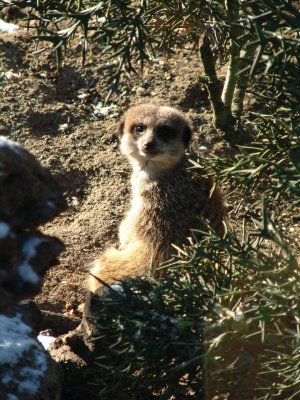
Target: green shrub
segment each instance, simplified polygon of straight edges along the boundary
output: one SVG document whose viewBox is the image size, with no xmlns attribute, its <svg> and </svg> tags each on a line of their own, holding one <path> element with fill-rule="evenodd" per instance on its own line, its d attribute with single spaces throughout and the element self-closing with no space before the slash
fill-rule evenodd
<svg viewBox="0 0 300 400">
<path fill-rule="evenodd" d="M 198 275 L 194 273 L 181 273 L 174 271 L 160 282 L 151 284 L 145 280 L 127 281 L 122 283 L 118 290 L 111 288 L 109 297 L 99 297 L 93 300 L 97 311 L 93 318 L 95 322 L 95 329 L 92 339 L 98 356 L 96 360 L 97 373 L 93 382 L 95 391 L 101 399 L 117 398 L 144 399 L 168 399 L 172 398 L 181 399 L 192 398 L 199 399 L 203 398 L 203 317 L 212 306 L 210 293 L 199 284 Z"/>
</svg>

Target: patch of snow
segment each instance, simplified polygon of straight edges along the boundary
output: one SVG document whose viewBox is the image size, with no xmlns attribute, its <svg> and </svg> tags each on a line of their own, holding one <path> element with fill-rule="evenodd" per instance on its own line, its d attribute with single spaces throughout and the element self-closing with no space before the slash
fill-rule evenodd
<svg viewBox="0 0 300 400">
<path fill-rule="evenodd" d="M 10 384 L 12 382 L 13 378 L 11 373 L 10 372 L 6 372 L 2 375 L 1 382 L 4 385 Z"/>
<path fill-rule="evenodd" d="M 3 33 L 11 33 L 19 29 L 19 26 L 16 25 L 12 23 L 8 23 L 1 19 L 0 20 L 0 32 Z"/>
<path fill-rule="evenodd" d="M 50 208 L 54 209 L 55 207 L 55 203 L 54 205 L 53 201 L 47 201 L 47 206 Z"/>
<path fill-rule="evenodd" d="M 12 318 L 2 315 L 0 315 L 0 364 L 16 364 L 22 354 L 32 346 L 36 342 L 31 338 L 27 336 L 32 332 L 30 327 L 22 322 L 19 316 Z"/>
<path fill-rule="evenodd" d="M 40 281 L 40 277 L 32 268 L 30 264 L 31 259 L 36 256 L 36 249 L 39 245 L 48 239 L 34 237 L 25 241 L 22 247 L 22 252 L 23 260 L 21 264 L 17 266 L 19 276 L 26 282 L 36 284 Z"/>
<path fill-rule="evenodd" d="M 24 393 L 32 395 L 35 395 L 39 389 L 40 385 L 40 380 L 47 369 L 47 359 L 40 346 L 36 340 L 29 336 L 32 331 L 29 326 L 22 322 L 20 315 L 11 318 L 0 314 L 0 364 L 9 366 L 10 368 L 20 362 L 24 362 L 24 357 L 28 357 L 28 352 L 30 351 L 33 357 L 30 366 L 25 366 L 19 369 L 19 377 L 13 376 L 11 372 L 7 372 L 1 376 L 1 385 L 15 385 L 18 393 Z M 13 400 L 18 398 L 12 394 L 7 398 Z"/>
<path fill-rule="evenodd" d="M 44 348 L 47 350 L 50 346 L 55 340 L 56 338 L 52 336 L 38 335 L 38 337 L 37 338 Z"/>
<path fill-rule="evenodd" d="M 115 116 L 117 114 L 114 112 L 113 111 L 117 109 L 117 105 L 113 104 L 111 104 L 107 106 L 103 106 L 101 102 L 98 103 L 94 105 L 93 103 L 93 105 L 94 111 L 93 112 L 96 117 L 102 117 L 102 118 L 109 115 L 111 117 Z"/>
<path fill-rule="evenodd" d="M 52 336 L 48 336 L 39 334 L 37 337 L 38 340 L 47 351 L 48 349 L 52 343 L 56 338 Z"/>
<path fill-rule="evenodd" d="M 10 232 L 11 228 L 10 227 L 7 223 L 3 222 L 0 221 L 0 239 L 2 239 L 8 236 Z"/>
<path fill-rule="evenodd" d="M 40 280 L 40 278 L 38 275 L 32 268 L 29 264 L 25 263 L 18 265 L 18 273 L 24 282 L 27 282 L 33 284 L 38 284 Z"/>
<path fill-rule="evenodd" d="M 38 238 L 34 237 L 25 241 L 22 247 L 22 255 L 26 257 L 26 261 L 28 261 L 36 255 L 36 247 L 40 245 L 43 242 L 47 241 L 47 240 L 43 238 Z"/>
<path fill-rule="evenodd" d="M 8 394 L 7 396 L 7 400 L 19 400 L 19 398 L 12 394 Z"/>
<path fill-rule="evenodd" d="M 20 373 L 21 379 L 18 385 L 18 392 L 20 393 L 24 393 L 28 394 L 29 393 L 34 394 L 38 391 L 40 384 L 39 382 L 41 377 L 42 377 L 45 370 L 40 370 L 39 368 L 39 364 L 35 365 L 32 367 L 24 367 L 20 369 Z"/>
</svg>

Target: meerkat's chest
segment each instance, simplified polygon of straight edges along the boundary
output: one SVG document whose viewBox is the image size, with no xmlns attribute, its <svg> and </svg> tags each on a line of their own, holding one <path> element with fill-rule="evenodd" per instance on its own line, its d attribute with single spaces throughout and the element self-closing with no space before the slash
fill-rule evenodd
<svg viewBox="0 0 300 400">
<path fill-rule="evenodd" d="M 149 180 L 142 176 L 139 181 L 135 181 L 136 186 L 133 186 L 132 211 L 136 214 L 136 225 L 139 233 L 145 237 L 160 237 L 174 243 L 181 243 L 189 233 L 189 229 L 197 227 L 197 221 L 201 211 L 199 191 L 195 185 L 185 177 L 177 176 L 170 179 Z"/>
</svg>

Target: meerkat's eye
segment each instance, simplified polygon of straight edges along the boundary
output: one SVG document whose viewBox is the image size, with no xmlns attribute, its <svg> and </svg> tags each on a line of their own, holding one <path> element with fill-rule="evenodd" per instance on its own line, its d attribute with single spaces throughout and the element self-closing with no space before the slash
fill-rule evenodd
<svg viewBox="0 0 300 400">
<path fill-rule="evenodd" d="M 142 124 L 138 124 L 134 126 L 133 129 L 133 133 L 138 134 L 140 134 L 144 132 L 145 130 L 145 126 Z"/>
<path fill-rule="evenodd" d="M 166 125 L 161 125 L 156 129 L 156 133 L 160 139 L 167 142 L 168 141 L 176 137 L 176 129 Z"/>
</svg>

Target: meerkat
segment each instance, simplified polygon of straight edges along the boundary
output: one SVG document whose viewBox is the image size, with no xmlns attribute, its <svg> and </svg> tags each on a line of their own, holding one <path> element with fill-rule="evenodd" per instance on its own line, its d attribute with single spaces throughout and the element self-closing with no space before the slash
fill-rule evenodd
<svg viewBox="0 0 300 400">
<path fill-rule="evenodd" d="M 107 249 L 98 259 L 92 269 L 88 284 L 90 291 L 94 292 L 101 288 L 101 281 L 111 284 L 129 277 L 133 278 L 144 275 L 152 271 L 157 278 L 159 274 L 158 265 L 170 258 L 174 252 L 173 245 L 182 246 L 186 244 L 191 229 L 198 229 L 203 218 L 208 219 L 221 235 L 223 231 L 224 203 L 222 192 L 218 188 L 214 188 L 214 183 L 212 179 L 206 176 L 199 180 L 193 180 L 191 175 L 187 170 L 187 160 L 185 152 L 191 141 L 192 135 L 192 123 L 183 113 L 172 107 L 154 104 L 142 104 L 131 107 L 125 114 L 120 123 L 121 140 L 120 145 L 121 152 L 127 157 L 132 167 L 131 184 L 131 205 L 119 228 L 119 248 Z"/>
</svg>

